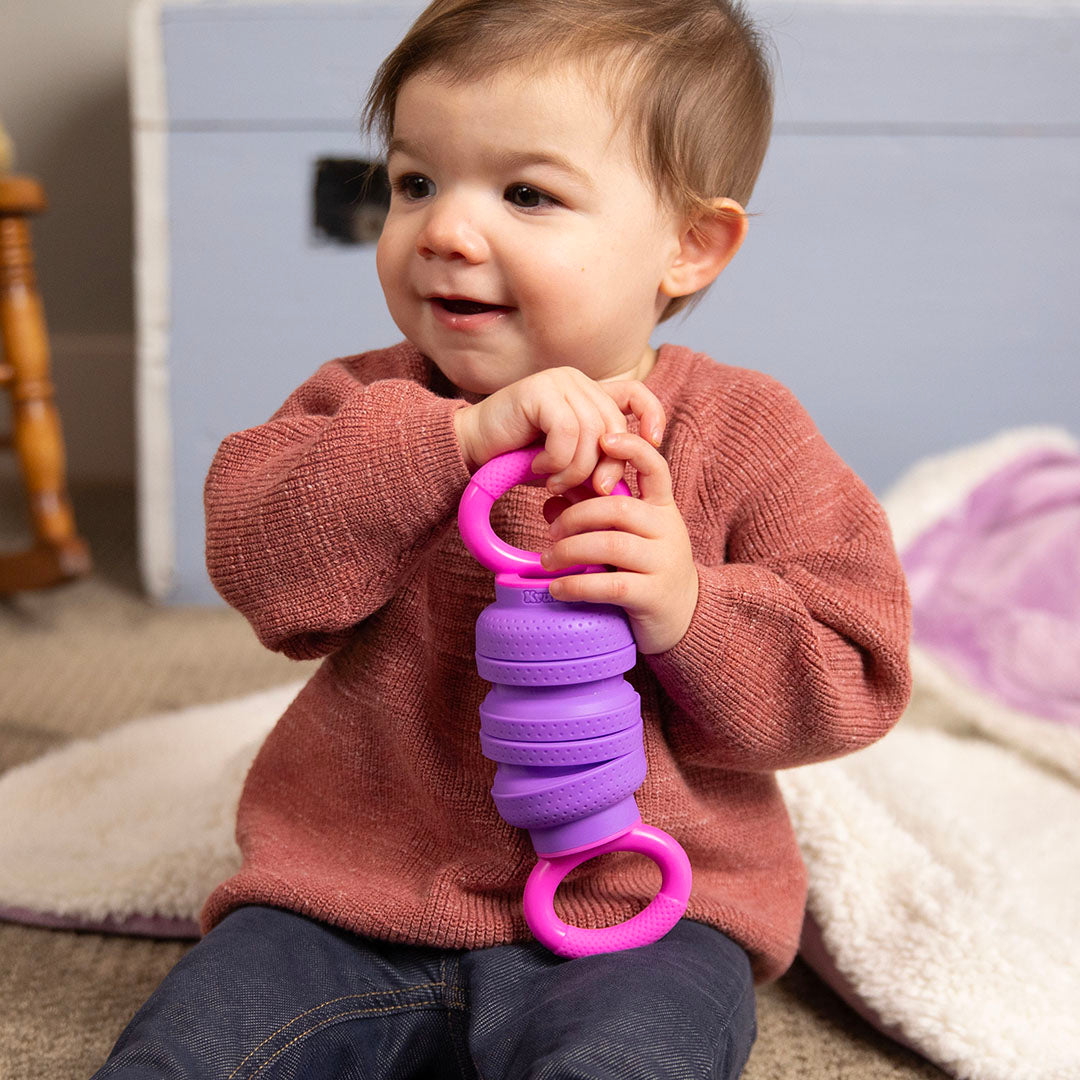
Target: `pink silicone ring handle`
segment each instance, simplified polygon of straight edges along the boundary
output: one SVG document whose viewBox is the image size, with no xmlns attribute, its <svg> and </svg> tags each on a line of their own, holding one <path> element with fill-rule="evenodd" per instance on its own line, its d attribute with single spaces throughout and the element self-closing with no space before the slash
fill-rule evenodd
<svg viewBox="0 0 1080 1080">
<path fill-rule="evenodd" d="M 490 524 L 491 509 L 498 498 L 514 487 L 526 483 L 542 483 L 542 477 L 532 471 L 532 462 L 544 447 L 535 445 L 500 455 L 484 464 L 472 477 L 459 503 L 458 518 L 459 529 L 465 546 L 478 562 L 493 572 L 516 574 L 527 577 L 550 577 L 583 572 L 585 567 L 576 566 L 561 571 L 556 575 L 544 570 L 538 553 L 523 550 L 507 543 L 497 536 Z M 630 488 L 620 480 L 611 494 L 630 495 Z"/>
<path fill-rule="evenodd" d="M 651 944 L 663 936 L 679 921 L 686 909 L 692 885 L 690 860 L 676 840 L 660 829 L 639 823 L 608 841 L 581 852 L 538 860 L 526 883 L 523 900 L 526 920 L 535 937 L 552 952 L 563 957 L 578 957 L 633 948 Z M 647 907 L 623 923 L 600 929 L 574 927 L 564 922 L 555 914 L 553 904 L 555 892 L 566 874 L 586 860 L 610 851 L 634 851 L 652 858 L 662 872 L 661 888 Z"/>
</svg>

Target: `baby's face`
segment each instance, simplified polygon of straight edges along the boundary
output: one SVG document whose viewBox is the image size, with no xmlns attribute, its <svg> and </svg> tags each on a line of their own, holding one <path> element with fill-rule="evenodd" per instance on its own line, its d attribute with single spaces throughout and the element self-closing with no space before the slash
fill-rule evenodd
<svg viewBox="0 0 1080 1080">
<path fill-rule="evenodd" d="M 618 130 L 608 105 L 573 71 L 528 75 L 508 70 L 486 81 L 455 86 L 434 74 L 420 74 L 405 82 L 398 97 L 388 167 L 394 194 L 377 252 L 378 272 L 391 314 L 401 331 L 460 389 L 483 396 L 538 370 L 570 364 L 595 378 L 644 375 L 654 359 L 648 339 L 669 297 L 659 293 L 664 271 L 679 250 L 680 221 L 660 206 L 656 193 L 636 167 L 627 133 Z"/>
</svg>

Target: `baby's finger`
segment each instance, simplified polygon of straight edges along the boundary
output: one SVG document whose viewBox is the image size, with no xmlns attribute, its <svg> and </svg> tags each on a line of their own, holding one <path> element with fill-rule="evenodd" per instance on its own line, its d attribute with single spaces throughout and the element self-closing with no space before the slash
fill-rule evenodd
<svg viewBox="0 0 1080 1080">
<path fill-rule="evenodd" d="M 606 495 L 611 493 L 615 486 L 624 476 L 624 462 L 606 455 L 601 455 L 598 465 L 592 474 L 592 487 L 597 495 Z"/>
<path fill-rule="evenodd" d="M 648 539 L 659 539 L 664 533 L 657 523 L 657 513 L 655 507 L 641 500 L 623 496 L 613 496 L 602 498 L 592 498 L 578 505 L 562 507 L 559 512 L 548 518 L 550 538 L 555 541 L 577 534 L 613 530 L 629 533 Z"/>
<path fill-rule="evenodd" d="M 594 471 L 600 458 L 600 438 L 609 428 L 609 417 L 597 406 L 597 402 L 586 392 L 568 401 L 574 411 L 578 425 L 578 435 L 571 462 L 549 478 L 548 487 L 554 493 L 560 493 L 585 482 Z M 625 425 L 623 418 L 619 415 L 618 422 Z"/>
<path fill-rule="evenodd" d="M 554 599 L 565 602 L 583 602 L 617 604 L 632 614 L 640 600 L 634 593 L 640 588 L 640 575 L 631 572 L 609 571 L 610 572 L 578 574 L 557 578 L 549 582 L 549 591 Z"/>
<path fill-rule="evenodd" d="M 666 461 L 657 449 L 640 436 L 629 433 L 605 434 L 601 440 L 601 447 L 609 456 L 632 464 L 637 472 L 640 497 L 644 502 L 655 504 L 665 504 L 673 501 L 673 491 L 670 472 Z"/>
<path fill-rule="evenodd" d="M 617 404 L 604 390 L 600 385 L 590 380 L 586 385 L 586 391 L 597 408 L 600 420 L 604 425 L 603 430 L 597 434 L 597 460 L 591 472 L 591 489 L 594 494 L 607 494 L 623 477 L 624 467 L 622 462 L 602 454 L 599 450 L 599 437 L 604 432 L 620 433 L 628 430 L 626 417 Z"/>
<path fill-rule="evenodd" d="M 636 573 L 647 573 L 655 570 L 655 544 L 637 535 L 611 530 L 573 535 L 558 541 L 542 553 L 541 560 L 545 570 L 552 572 L 579 565 L 608 565 Z"/>
<path fill-rule="evenodd" d="M 589 484 L 583 484 L 568 490 L 565 494 L 552 496 L 545 501 L 543 508 L 543 515 L 550 526 L 569 508 L 579 503 L 594 500 L 596 495 Z"/>
<path fill-rule="evenodd" d="M 606 430 L 605 422 L 606 418 L 598 411 L 592 411 L 582 416 L 578 443 L 572 464 L 557 478 L 563 489 L 571 489 L 581 484 L 586 483 L 595 470 L 600 459 L 600 440 Z"/>
<path fill-rule="evenodd" d="M 600 452 L 597 464 L 592 474 L 592 487 L 596 494 L 604 495 L 611 492 L 624 475 L 624 463 Z M 601 408 L 607 419 L 606 432 L 619 433 L 627 431 L 627 419 L 615 400 L 608 395 L 600 385 L 596 384 L 595 391 L 601 402 Z"/>
<path fill-rule="evenodd" d="M 544 434 L 544 448 L 533 461 L 533 472 L 550 476 L 562 471 L 573 461 L 580 436 L 580 425 L 576 411 L 570 407 L 564 399 L 554 399 L 541 406 L 536 423 Z"/>
<path fill-rule="evenodd" d="M 598 384 L 612 399 L 623 414 L 634 414 L 638 418 L 640 435 L 654 446 L 660 446 L 666 424 L 666 415 L 662 405 L 653 392 L 640 381 L 601 382 Z"/>
</svg>

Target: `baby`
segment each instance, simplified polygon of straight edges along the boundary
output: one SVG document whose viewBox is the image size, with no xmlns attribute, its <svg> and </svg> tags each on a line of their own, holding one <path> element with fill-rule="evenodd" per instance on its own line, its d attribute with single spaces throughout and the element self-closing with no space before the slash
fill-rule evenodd
<svg viewBox="0 0 1080 1080">
<path fill-rule="evenodd" d="M 771 86 L 761 40 L 742 9 L 727 0 L 435 0 L 379 70 L 367 114 L 385 138 L 393 199 L 377 251 L 379 279 L 403 343 L 325 364 L 266 423 L 224 440 L 206 482 L 208 570 L 222 595 L 248 618 L 263 643 L 296 658 L 326 658 L 263 745 L 247 779 L 237 821 L 244 866 L 207 900 L 203 937 L 122 1034 L 100 1077 L 737 1077 L 755 1033 L 754 985 L 782 975 L 798 949 L 806 878 L 774 771 L 851 752 L 886 734 L 907 700 L 908 597 L 882 510 L 783 387 L 740 366 L 733 341 L 713 341 L 724 363 L 682 347 L 649 344 L 656 326 L 703 293 L 744 242 L 747 202 L 768 146 Z M 654 945 L 591 957 L 560 960 L 530 939 L 520 903 L 534 856 L 526 834 L 501 820 L 488 793 L 495 767 L 480 754 L 477 709 L 487 689 L 473 664 L 474 621 L 493 595 L 491 575 L 462 548 L 454 511 L 472 471 L 498 454 L 539 442 L 538 486 L 516 488 L 495 506 L 494 528 L 515 546 L 542 551 L 547 570 L 606 563 L 611 572 L 562 576 L 549 587 L 558 600 L 616 603 L 627 611 L 641 656 L 630 678 L 641 697 L 649 775 L 637 796 L 644 820 L 674 835 L 690 856 L 695 880 L 685 919 Z M 657 890 L 649 862 L 620 853 L 588 861 L 566 879 L 556 904 L 566 922 L 595 928 L 630 918 Z M 625 473 L 636 496 L 605 495 Z"/>
</svg>

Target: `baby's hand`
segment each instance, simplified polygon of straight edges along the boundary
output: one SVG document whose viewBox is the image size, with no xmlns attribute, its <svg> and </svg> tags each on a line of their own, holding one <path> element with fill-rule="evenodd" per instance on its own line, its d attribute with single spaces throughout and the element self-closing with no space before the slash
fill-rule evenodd
<svg viewBox="0 0 1080 1080">
<path fill-rule="evenodd" d="M 454 414 L 455 430 L 466 462 L 472 471 L 499 454 L 524 447 L 544 436 L 544 449 L 533 462 L 534 473 L 548 474 L 547 487 L 553 493 L 565 492 L 592 477 L 593 488 L 600 494 L 610 490 L 623 475 L 623 459 L 604 455 L 599 446 L 602 434 L 627 432 L 626 415 L 637 415 L 641 434 L 659 446 L 666 421 L 663 408 L 653 393 L 640 381 L 596 382 L 575 368 L 562 367 L 543 370 L 497 390 L 486 398 Z"/>
<path fill-rule="evenodd" d="M 571 575 L 550 582 L 550 594 L 558 600 L 617 604 L 627 611 L 639 650 L 646 656 L 672 648 L 687 632 L 697 603 L 699 582 L 686 526 L 675 503 L 668 464 L 659 452 L 638 436 L 626 433 L 602 437 L 603 451 L 612 458 L 633 464 L 638 473 L 641 498 L 610 496 L 601 498 L 551 499 L 545 509 L 554 543 L 542 556 L 543 567 L 551 572 L 577 564 L 607 564 L 618 568 L 612 572 Z"/>
</svg>

